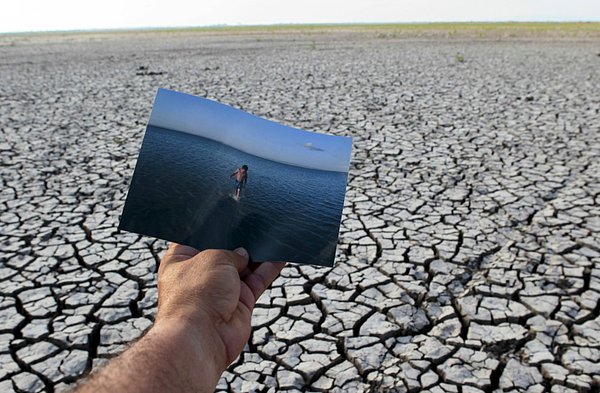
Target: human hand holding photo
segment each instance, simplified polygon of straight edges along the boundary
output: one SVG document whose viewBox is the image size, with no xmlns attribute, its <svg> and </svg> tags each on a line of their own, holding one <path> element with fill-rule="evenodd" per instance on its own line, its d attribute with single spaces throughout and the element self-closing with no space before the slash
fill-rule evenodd
<svg viewBox="0 0 600 393">
<path fill-rule="evenodd" d="M 201 252 L 187 246 L 171 244 L 161 262 L 158 274 L 158 309 L 155 324 L 141 340 L 89 379 L 78 391 L 83 392 L 113 392 L 117 391 L 138 392 L 181 392 L 185 391 L 206 392 L 214 391 L 221 374 L 241 352 L 249 338 L 251 330 L 251 314 L 257 300 L 279 274 L 285 263 L 281 262 L 264 262 L 250 268 L 248 253 L 241 248 L 234 251 L 218 250 L 208 250 Z"/>
</svg>

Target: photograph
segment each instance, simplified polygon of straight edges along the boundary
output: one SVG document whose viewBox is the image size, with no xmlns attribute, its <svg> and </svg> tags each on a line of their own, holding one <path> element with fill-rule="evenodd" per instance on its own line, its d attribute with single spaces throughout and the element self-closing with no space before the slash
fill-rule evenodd
<svg viewBox="0 0 600 393">
<path fill-rule="evenodd" d="M 120 222 L 120 229 L 183 244 L 199 249 L 230 249 L 244 247 L 254 261 L 280 261 L 333 267 L 345 194 L 352 144 L 352 138 L 306 131 L 279 124 L 212 100 L 159 88 L 146 130 Z"/>
</svg>

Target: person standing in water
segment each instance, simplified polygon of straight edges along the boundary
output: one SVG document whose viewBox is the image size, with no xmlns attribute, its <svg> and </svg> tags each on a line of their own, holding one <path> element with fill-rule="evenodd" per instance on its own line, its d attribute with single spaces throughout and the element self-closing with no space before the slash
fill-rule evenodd
<svg viewBox="0 0 600 393">
<path fill-rule="evenodd" d="M 235 172 L 230 175 L 230 179 L 231 178 L 235 176 L 236 181 L 236 185 L 234 193 L 236 199 L 239 199 L 242 188 L 245 187 L 247 181 L 248 175 L 248 166 L 246 165 L 241 166 L 243 167 L 238 168 Z"/>
</svg>

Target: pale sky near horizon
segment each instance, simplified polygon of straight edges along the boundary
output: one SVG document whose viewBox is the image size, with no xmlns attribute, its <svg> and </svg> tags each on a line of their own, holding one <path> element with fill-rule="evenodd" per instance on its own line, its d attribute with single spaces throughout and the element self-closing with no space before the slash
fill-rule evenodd
<svg viewBox="0 0 600 393">
<path fill-rule="evenodd" d="M 89 2 L 78 0 L 4 0 L 0 14 L 0 32 L 106 29 L 124 28 L 229 25 L 289 24 L 312 23 L 369 23 L 402 22 L 517 21 L 600 21 L 600 1 L 596 0 L 377 0 L 304 0 L 299 1 L 261 0 L 106 0 L 100 2 Z"/>
</svg>

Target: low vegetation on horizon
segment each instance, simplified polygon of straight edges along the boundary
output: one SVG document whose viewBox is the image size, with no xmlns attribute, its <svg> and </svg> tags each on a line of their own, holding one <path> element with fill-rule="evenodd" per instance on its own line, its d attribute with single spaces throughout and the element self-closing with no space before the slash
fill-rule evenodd
<svg viewBox="0 0 600 393">
<path fill-rule="evenodd" d="M 433 22 L 429 23 L 404 23 L 364 24 L 357 23 L 343 24 L 286 24 L 264 25 L 223 25 L 199 27 L 143 28 L 121 29 L 87 30 L 21 33 L 5 33 L 0 36 L 65 35 L 128 34 L 200 33 L 233 35 L 238 34 L 305 34 L 312 35 L 342 32 L 374 34 L 377 38 L 422 38 L 435 37 L 458 38 L 510 38 L 531 37 L 600 38 L 600 22 Z"/>
</svg>

